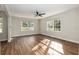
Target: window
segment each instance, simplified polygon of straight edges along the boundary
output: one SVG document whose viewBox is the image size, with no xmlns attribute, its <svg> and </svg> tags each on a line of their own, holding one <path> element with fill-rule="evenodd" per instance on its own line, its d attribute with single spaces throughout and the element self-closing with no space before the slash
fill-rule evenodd
<svg viewBox="0 0 79 59">
<path fill-rule="evenodd" d="M 47 31 L 60 31 L 60 27 L 61 29 L 60 24 L 60 20 L 56 19 L 52 19 L 54 20 L 47 21 Z"/>
<path fill-rule="evenodd" d="M 29 31 L 29 30 L 33 31 L 34 29 L 34 22 L 30 21 L 23 21 L 25 22 L 21 22 L 21 31 Z"/>
<path fill-rule="evenodd" d="M 3 31 L 3 18 L 0 18 L 0 33 L 4 32 Z"/>
</svg>

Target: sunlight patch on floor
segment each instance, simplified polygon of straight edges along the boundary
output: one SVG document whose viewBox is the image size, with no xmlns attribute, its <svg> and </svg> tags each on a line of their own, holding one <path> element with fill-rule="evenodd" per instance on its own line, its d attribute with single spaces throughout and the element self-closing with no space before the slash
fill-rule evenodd
<svg viewBox="0 0 79 59">
<path fill-rule="evenodd" d="M 35 46 L 32 50 L 34 53 L 40 55 L 41 54 L 45 54 L 45 52 L 47 48 L 47 46 L 43 45 L 45 44 L 40 43 L 39 44 Z"/>
<path fill-rule="evenodd" d="M 46 55 L 44 54 L 49 55 L 59 55 L 64 54 L 63 49 L 63 48 L 62 44 L 58 43 L 59 42 L 52 41 L 48 39 L 43 39 L 45 40 L 42 40 L 39 44 L 34 47 L 33 47 L 32 51 L 37 55 Z"/>
<path fill-rule="evenodd" d="M 49 45 L 50 41 L 49 39 L 43 39 L 45 40 L 40 41 L 46 45 Z"/>
<path fill-rule="evenodd" d="M 54 41 L 52 41 L 50 45 L 50 47 L 58 51 L 63 54 L 64 54 L 63 49 L 63 48 L 62 44 Z"/>
</svg>

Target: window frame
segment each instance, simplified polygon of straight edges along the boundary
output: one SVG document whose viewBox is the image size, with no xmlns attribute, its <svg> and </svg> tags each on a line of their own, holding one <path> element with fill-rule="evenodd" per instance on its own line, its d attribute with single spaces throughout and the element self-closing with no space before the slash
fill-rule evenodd
<svg viewBox="0 0 79 59">
<path fill-rule="evenodd" d="M 45 23 L 47 24 L 46 29 L 47 31 L 52 32 L 53 31 L 54 32 L 61 32 L 61 22 L 59 18 L 54 18 L 51 20 L 49 20 Z M 58 23 L 58 20 L 60 25 L 59 26 L 60 28 L 56 30 L 56 26 L 55 23 L 56 25 L 55 21 L 57 21 Z M 51 28 L 47 27 L 49 26 L 48 23 L 49 21 L 50 24 L 53 23 L 52 25 L 52 31 L 51 29 Z M 50 30 L 48 30 L 49 28 Z"/>
<path fill-rule="evenodd" d="M 21 23 L 21 32 L 32 31 L 34 31 L 34 22 L 32 21 L 23 21 Z M 22 30 L 23 26 L 24 26 L 23 23 L 26 23 L 27 24 L 27 28 L 25 25 L 25 30 Z M 32 25 L 33 29 L 31 31 L 31 25 Z M 30 23 L 32 22 L 32 24 Z M 26 29 L 27 29 L 27 30 L 26 31 Z"/>
</svg>

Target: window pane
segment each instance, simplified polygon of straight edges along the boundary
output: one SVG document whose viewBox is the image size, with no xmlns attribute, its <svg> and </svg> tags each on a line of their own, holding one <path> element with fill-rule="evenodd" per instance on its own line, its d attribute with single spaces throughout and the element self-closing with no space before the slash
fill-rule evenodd
<svg viewBox="0 0 79 59">
<path fill-rule="evenodd" d="M 27 22 L 23 22 L 23 26 L 22 24 L 23 27 L 28 27 L 28 23 Z"/>
</svg>

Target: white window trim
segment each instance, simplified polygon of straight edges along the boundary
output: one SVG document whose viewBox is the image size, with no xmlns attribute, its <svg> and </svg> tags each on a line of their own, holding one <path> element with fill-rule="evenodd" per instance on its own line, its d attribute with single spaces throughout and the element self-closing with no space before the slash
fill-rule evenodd
<svg viewBox="0 0 79 59">
<path fill-rule="evenodd" d="M 54 21 L 55 20 L 60 20 L 58 18 L 54 18 L 53 20 L 49 20 L 46 22 L 47 25 L 46 27 L 46 31 L 51 32 L 61 32 L 61 28 L 60 26 L 60 30 L 56 30 L 58 31 L 54 30 Z M 51 21 L 53 22 L 53 30 L 48 30 L 48 24 L 47 22 L 48 22 Z M 61 24 L 59 25 L 61 26 Z"/>
</svg>

